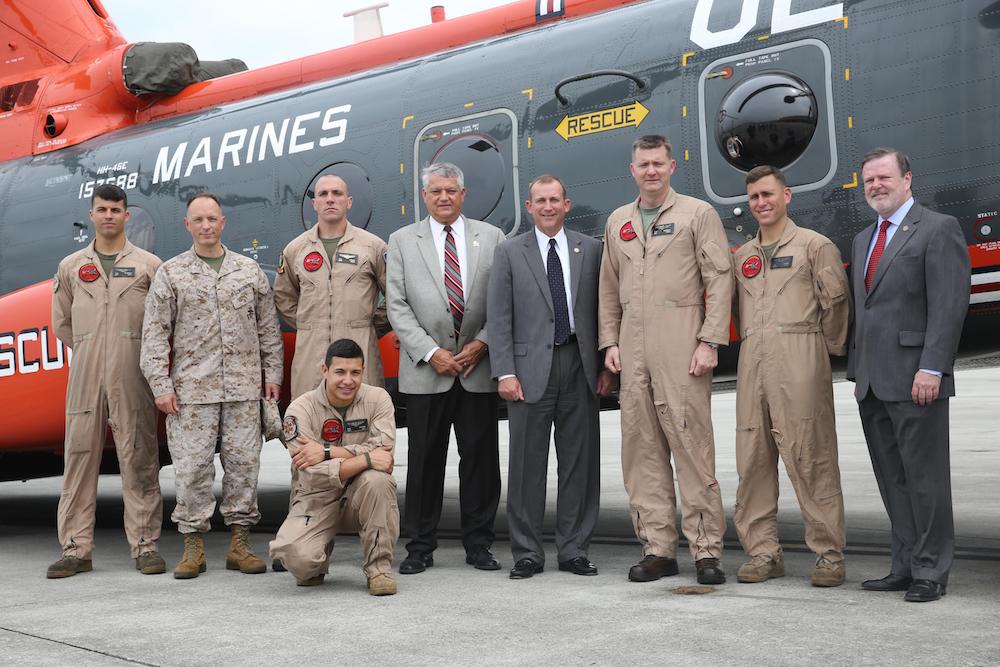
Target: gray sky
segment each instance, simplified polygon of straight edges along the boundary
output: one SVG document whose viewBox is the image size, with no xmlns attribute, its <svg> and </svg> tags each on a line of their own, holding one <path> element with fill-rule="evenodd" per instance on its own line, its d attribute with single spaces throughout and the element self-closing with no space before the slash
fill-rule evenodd
<svg viewBox="0 0 1000 667">
<path fill-rule="evenodd" d="M 343 12 L 375 4 L 376 0 L 239 0 L 175 0 L 171 2 L 140 0 L 101 0 L 110 16 L 128 41 L 186 42 L 194 47 L 201 60 L 240 58 L 252 69 L 347 45 L 353 42 L 353 19 L 342 17 Z M 505 0 L 390 0 L 390 7 L 381 10 L 383 30 L 388 34 L 430 24 L 430 6 L 437 4 L 445 5 L 448 19 L 510 2 Z"/>
</svg>

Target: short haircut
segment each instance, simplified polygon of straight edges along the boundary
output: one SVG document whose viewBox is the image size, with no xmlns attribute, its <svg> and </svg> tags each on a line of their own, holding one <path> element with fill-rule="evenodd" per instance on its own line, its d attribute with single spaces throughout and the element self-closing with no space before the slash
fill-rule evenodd
<svg viewBox="0 0 1000 667">
<path fill-rule="evenodd" d="M 862 171 L 867 162 L 887 156 L 892 155 L 896 157 L 897 162 L 901 175 L 911 172 L 910 162 L 908 156 L 901 150 L 890 147 L 878 147 L 866 153 L 862 159 L 860 167 Z"/>
<path fill-rule="evenodd" d="M 192 203 L 196 200 L 200 198 L 205 198 L 209 199 L 213 201 L 221 208 L 221 203 L 216 195 L 213 193 L 205 191 L 205 192 L 196 193 L 188 199 L 187 203 L 186 208 L 189 208 Z"/>
<path fill-rule="evenodd" d="M 668 139 L 662 135 L 645 135 L 634 141 L 632 145 L 632 150 L 631 152 L 633 159 L 637 150 L 641 149 L 646 150 L 655 149 L 663 146 L 666 150 L 669 159 L 672 155 L 672 147 Z"/>
<path fill-rule="evenodd" d="M 745 177 L 746 186 L 752 184 L 768 176 L 772 176 L 780 183 L 783 188 L 787 186 L 787 181 L 785 175 L 779 168 L 769 165 L 760 165 L 750 170 Z"/>
<path fill-rule="evenodd" d="M 461 169 L 457 166 L 451 163 L 445 162 L 439 162 L 428 165 L 421 170 L 421 179 L 422 187 L 426 188 L 430 178 L 434 176 L 445 178 L 452 178 L 456 179 L 460 188 L 464 188 L 464 175 Z"/>
<path fill-rule="evenodd" d="M 558 176 L 548 174 L 544 174 L 539 176 L 530 182 L 528 187 L 529 197 L 529 201 L 531 198 L 531 191 L 535 184 L 543 184 L 558 183 L 562 190 L 562 195 L 564 199 L 567 197 L 567 193 L 565 185 Z"/>
<path fill-rule="evenodd" d="M 91 198 L 91 208 L 96 198 L 100 198 L 107 201 L 114 202 L 122 202 L 125 209 L 128 207 L 127 196 L 126 192 L 119 186 L 109 183 L 105 183 L 95 188 Z"/>
<path fill-rule="evenodd" d="M 338 175 L 333 173 L 329 173 L 321 175 L 317 178 L 313 186 L 313 198 L 315 198 L 315 192 L 319 182 L 325 178 L 335 178 L 341 181 L 344 185 L 345 194 L 349 195 L 349 187 L 345 179 Z"/>
<path fill-rule="evenodd" d="M 363 366 L 364 364 L 364 354 L 360 346 L 353 339 L 342 338 L 331 343 L 326 352 L 325 359 L 325 365 L 329 368 L 334 357 L 348 359 L 360 358 Z"/>
</svg>

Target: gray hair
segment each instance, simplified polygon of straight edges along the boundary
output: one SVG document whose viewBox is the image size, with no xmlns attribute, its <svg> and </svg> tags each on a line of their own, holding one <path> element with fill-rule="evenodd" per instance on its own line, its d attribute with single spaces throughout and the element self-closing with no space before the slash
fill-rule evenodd
<svg viewBox="0 0 1000 667">
<path fill-rule="evenodd" d="M 461 169 L 452 163 L 444 162 L 439 162 L 424 167 L 421 172 L 421 177 L 422 187 L 426 188 L 431 177 L 436 176 L 444 178 L 452 178 L 456 179 L 460 188 L 464 188 L 464 175 Z"/>
</svg>

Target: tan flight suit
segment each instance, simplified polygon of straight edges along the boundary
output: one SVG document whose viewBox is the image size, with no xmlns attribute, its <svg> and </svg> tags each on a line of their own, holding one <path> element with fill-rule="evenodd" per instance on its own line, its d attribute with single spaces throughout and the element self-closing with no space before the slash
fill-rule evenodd
<svg viewBox="0 0 1000 667">
<path fill-rule="evenodd" d="M 819 556 L 836 563 L 843 560 L 845 532 L 829 354 L 844 356 L 851 310 L 846 273 L 837 247 L 823 235 L 797 226 L 789 220 L 770 262 L 766 262 L 759 238 L 745 244 L 732 256 L 736 279 L 734 308 L 742 341 L 739 358 L 736 411 L 737 419 L 736 452 L 739 483 L 734 520 L 741 543 L 749 556 L 780 554 L 777 525 L 778 487 L 777 461 L 779 453 L 797 496 L 805 524 L 805 543 Z"/>
<path fill-rule="evenodd" d="M 675 557 L 678 537 L 675 526 L 675 496 L 670 456 L 674 459 L 681 497 L 682 527 L 694 559 L 720 558 L 726 520 L 715 472 L 714 438 L 710 412 L 711 372 L 699 377 L 689 374 L 690 362 L 699 341 L 728 344 L 732 278 L 727 241 L 719 216 L 709 204 L 671 190 L 645 239 L 637 200 L 614 211 L 607 221 L 600 278 L 599 348 L 619 345 L 622 368 L 621 379 L 622 466 L 634 528 L 646 555 Z"/>
<path fill-rule="evenodd" d="M 270 545 L 270 557 L 280 560 L 299 582 L 327 572 L 336 534 L 358 531 L 364 556 L 363 570 L 369 579 L 379 574 L 391 574 L 393 550 L 399 535 L 399 516 L 395 481 L 392 474 L 369 469 L 343 483 L 340 478 L 341 459 L 330 459 L 299 471 L 292 465 L 293 489 L 291 510 Z M 362 384 L 355 400 L 348 408 L 345 420 L 327 400 L 325 383 L 321 382 L 319 386 L 295 400 L 286 411 L 285 420 L 296 418 L 300 433 L 311 440 L 345 448 L 357 456 L 381 446 L 392 450 L 395 440 L 395 421 L 393 404 L 388 393 L 383 389 Z M 332 438 L 324 440 L 324 432 Z"/>
<path fill-rule="evenodd" d="M 166 416 L 168 443 L 176 474 L 176 505 L 172 518 L 182 533 L 208 532 L 216 504 L 212 489 L 215 474 L 214 453 L 216 442 L 221 441 L 221 459 L 224 471 L 221 511 L 226 524 L 253 525 L 260 519 L 256 492 L 261 445 L 260 414 L 261 380 L 281 385 L 283 369 L 282 341 L 269 281 L 255 261 L 227 249 L 218 274 L 191 249 L 165 262 L 157 272 L 147 298 L 140 364 L 155 397 L 176 393 L 180 413 Z"/>
<path fill-rule="evenodd" d="M 159 463 L 156 430 L 157 413 L 150 390 L 139 368 L 139 350 L 146 293 L 161 260 L 126 241 L 109 276 L 105 275 L 93 243 L 61 261 L 54 282 L 52 319 L 55 335 L 73 351 L 66 397 L 65 467 L 62 493 L 58 510 L 58 536 L 65 555 L 89 560 L 93 547 L 98 474 L 109 424 L 112 430 L 121 472 L 124 507 L 124 525 L 133 558 L 155 549 L 162 522 L 162 502 L 159 484 Z"/>
<path fill-rule="evenodd" d="M 287 244 L 282 254 L 274 285 L 275 304 L 281 317 L 297 330 L 295 351 L 291 371 L 291 394 L 292 400 L 313 389 L 322 379 L 321 367 L 328 346 L 337 339 L 346 338 L 354 340 L 365 353 L 365 375 L 362 382 L 375 386 L 384 386 L 383 367 L 378 343 L 379 338 L 391 330 L 381 295 L 385 293 L 387 244 L 377 236 L 348 223 L 332 264 L 328 259 L 316 225 Z"/>
</svg>

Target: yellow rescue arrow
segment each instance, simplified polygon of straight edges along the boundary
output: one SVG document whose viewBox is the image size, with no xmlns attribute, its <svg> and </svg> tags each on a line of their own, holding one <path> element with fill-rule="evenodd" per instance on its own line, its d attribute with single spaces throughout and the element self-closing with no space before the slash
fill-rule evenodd
<svg viewBox="0 0 1000 667">
<path fill-rule="evenodd" d="M 567 142 L 572 138 L 631 126 L 638 127 L 650 111 L 639 100 L 628 105 L 572 116 L 565 116 L 555 130 Z"/>
</svg>

